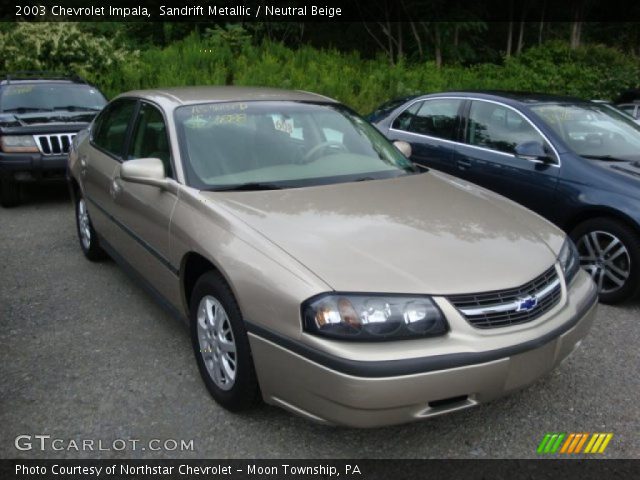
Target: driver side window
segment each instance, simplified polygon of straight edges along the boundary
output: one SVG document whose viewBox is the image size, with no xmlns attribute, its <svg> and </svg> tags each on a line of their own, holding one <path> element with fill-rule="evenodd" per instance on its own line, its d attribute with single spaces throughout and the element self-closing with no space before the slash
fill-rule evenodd
<svg viewBox="0 0 640 480">
<path fill-rule="evenodd" d="M 170 149 L 166 125 L 162 113 L 155 107 L 147 103 L 142 102 L 137 118 L 127 157 L 127 160 L 142 158 L 159 158 L 163 163 L 165 168 L 166 176 L 173 178 Z"/>
</svg>

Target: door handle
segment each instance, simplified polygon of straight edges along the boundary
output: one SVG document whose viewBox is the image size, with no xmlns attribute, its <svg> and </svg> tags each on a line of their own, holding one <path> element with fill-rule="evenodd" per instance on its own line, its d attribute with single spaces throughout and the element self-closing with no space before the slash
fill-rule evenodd
<svg viewBox="0 0 640 480">
<path fill-rule="evenodd" d="M 459 159 L 457 160 L 457 164 L 458 168 L 462 170 L 466 170 L 472 167 L 472 163 L 470 159 L 462 158 L 464 159 Z"/>
<path fill-rule="evenodd" d="M 109 191 L 110 189 L 110 196 L 115 200 L 122 190 L 122 187 L 119 181 L 119 177 L 115 177 L 111 180 Z"/>
<path fill-rule="evenodd" d="M 87 170 L 87 163 L 86 156 L 81 156 L 79 160 L 80 166 L 80 173 L 82 177 L 86 176 Z"/>
</svg>

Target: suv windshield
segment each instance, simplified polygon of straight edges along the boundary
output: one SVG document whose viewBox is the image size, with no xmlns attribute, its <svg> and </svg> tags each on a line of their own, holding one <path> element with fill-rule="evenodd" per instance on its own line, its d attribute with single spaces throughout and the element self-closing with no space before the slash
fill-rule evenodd
<svg viewBox="0 0 640 480">
<path fill-rule="evenodd" d="M 546 124 L 550 127 L 579 155 L 587 157 L 604 158 L 615 158 L 636 157 L 640 154 L 640 126 L 627 116 L 606 105 L 605 104 L 559 104 L 532 106 L 531 109 L 541 117 Z"/>
<path fill-rule="evenodd" d="M 394 177 L 415 172 L 413 165 L 370 124 L 341 105 L 288 102 L 256 101 L 252 102 L 216 103 L 184 106 L 176 109 L 176 120 L 182 153 L 190 185 L 202 189 L 256 189 L 283 188 Z"/>
<path fill-rule="evenodd" d="M 99 110 L 106 104 L 106 100 L 98 90 L 90 85 L 69 83 L 58 84 L 54 83 L 18 83 L 4 86 L 1 90 L 0 99 L 0 112 L 29 112 L 63 110 L 78 111 Z"/>
</svg>

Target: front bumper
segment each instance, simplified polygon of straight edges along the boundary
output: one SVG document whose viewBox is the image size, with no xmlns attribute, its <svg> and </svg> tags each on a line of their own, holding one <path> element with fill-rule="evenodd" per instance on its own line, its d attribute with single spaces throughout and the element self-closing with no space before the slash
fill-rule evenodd
<svg viewBox="0 0 640 480">
<path fill-rule="evenodd" d="M 40 153 L 0 153 L 0 177 L 9 179 L 20 182 L 26 182 L 54 180 L 64 180 L 67 166 L 67 155 L 43 155 Z"/>
<path fill-rule="evenodd" d="M 372 427 L 403 423 L 462 409 L 492 400 L 529 385 L 561 363 L 582 341 L 594 320 L 597 309 L 597 290 L 585 273 L 576 278 L 568 295 L 563 296 L 564 305 L 547 324 L 553 321 L 556 327 L 517 345 L 481 352 L 462 352 L 428 357 L 400 359 L 392 362 L 371 362 L 343 361 L 330 356 L 308 354 L 272 336 L 266 335 L 264 330 L 250 325 L 249 336 L 262 393 L 266 403 L 274 404 L 318 422 L 359 427 Z"/>
</svg>

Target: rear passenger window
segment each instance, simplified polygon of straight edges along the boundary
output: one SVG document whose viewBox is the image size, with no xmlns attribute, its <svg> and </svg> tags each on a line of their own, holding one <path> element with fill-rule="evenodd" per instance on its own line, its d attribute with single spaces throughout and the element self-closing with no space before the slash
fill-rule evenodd
<svg viewBox="0 0 640 480">
<path fill-rule="evenodd" d="M 415 133 L 448 140 L 456 140 L 456 130 L 459 108 L 462 102 L 462 99 L 434 99 L 422 102 L 416 105 L 420 108 L 414 110 L 410 108 L 401 114 L 394 123 L 394 127 L 395 128 Z M 398 126 L 395 125 L 398 121 Z"/>
<path fill-rule="evenodd" d="M 546 146 L 544 139 L 538 132 L 520 113 L 500 105 L 488 102 L 478 101 L 473 101 L 470 108 L 469 119 L 466 135 L 466 142 L 470 144 L 488 148 L 511 154 L 515 153 L 515 147 L 519 144 L 534 141 Z"/>
<path fill-rule="evenodd" d="M 136 100 L 121 100 L 110 105 L 97 119 L 92 139 L 94 144 L 98 147 L 119 158 L 121 158 L 123 154 L 127 131 L 132 115 L 135 109 L 136 104 Z"/>
</svg>

